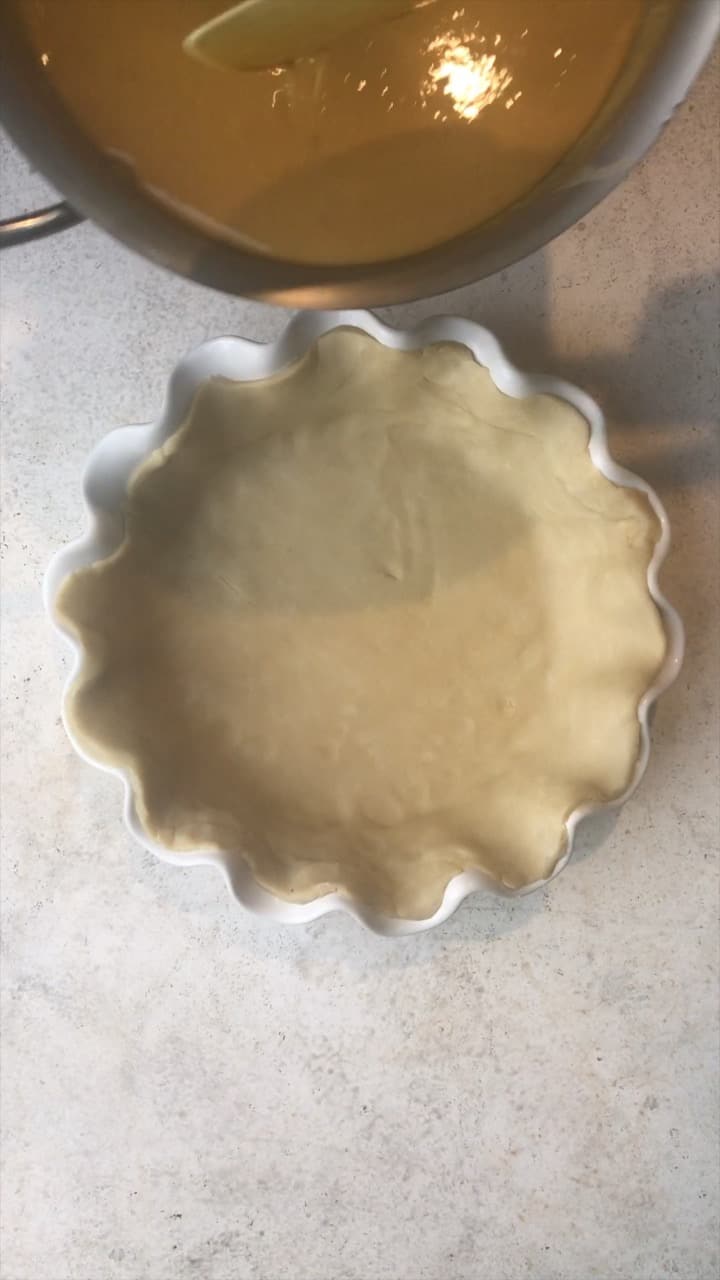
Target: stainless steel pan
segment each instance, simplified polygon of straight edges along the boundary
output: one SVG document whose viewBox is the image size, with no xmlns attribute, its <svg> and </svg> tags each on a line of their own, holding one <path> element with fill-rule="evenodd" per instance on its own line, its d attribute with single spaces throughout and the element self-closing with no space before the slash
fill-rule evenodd
<svg viewBox="0 0 720 1280">
<path fill-rule="evenodd" d="M 2 0 L 0 7 L 0 55 L 2 67 L 0 118 L 13 139 L 68 201 L 0 224 L 0 247 L 54 233 L 88 217 L 146 257 L 186 277 L 221 290 L 295 307 L 338 308 L 392 304 L 453 289 L 494 273 L 542 246 L 585 214 L 614 187 L 654 141 L 699 72 L 720 29 L 720 0 L 648 0 L 645 23 L 627 64 L 597 120 L 564 160 L 524 199 L 477 229 L 422 253 L 398 260 L 343 267 L 298 264 L 252 253 L 169 210 L 137 182 L 130 171 L 95 146 L 72 119 L 42 71 L 25 38 L 16 0 Z"/>
</svg>

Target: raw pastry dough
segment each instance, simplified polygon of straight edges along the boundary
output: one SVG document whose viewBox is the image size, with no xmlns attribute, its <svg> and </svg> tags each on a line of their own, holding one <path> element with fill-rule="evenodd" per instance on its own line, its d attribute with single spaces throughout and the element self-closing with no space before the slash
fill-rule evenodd
<svg viewBox="0 0 720 1280">
<path fill-rule="evenodd" d="M 141 819 L 154 838 L 175 851 L 220 846 L 248 859 L 259 882 L 281 897 L 305 900 L 340 887 L 389 915 L 425 919 L 437 909 L 449 879 L 462 869 L 479 867 L 510 887 L 547 877 L 565 848 L 565 819 L 579 804 L 618 797 L 630 782 L 639 746 L 637 704 L 663 662 L 666 640 L 645 576 L 659 528 L 643 494 L 610 483 L 589 460 L 586 421 L 566 403 L 546 395 L 517 399 L 502 394 L 464 348 L 438 344 L 418 353 L 393 351 L 352 330 L 328 333 L 302 361 L 281 375 L 256 383 L 209 382 L 199 390 L 187 424 L 137 471 L 129 489 L 126 541 L 111 558 L 68 579 L 58 609 L 87 652 L 68 707 L 76 733 L 94 757 L 131 769 Z"/>
</svg>

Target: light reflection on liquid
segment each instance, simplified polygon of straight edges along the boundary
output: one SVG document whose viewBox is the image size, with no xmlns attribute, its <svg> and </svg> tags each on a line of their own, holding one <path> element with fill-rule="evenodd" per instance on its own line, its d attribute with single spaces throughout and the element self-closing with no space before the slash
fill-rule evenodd
<svg viewBox="0 0 720 1280">
<path fill-rule="evenodd" d="M 438 54 L 438 60 L 429 67 L 427 87 L 430 92 L 440 86 L 444 95 L 451 98 L 453 110 L 464 120 L 474 121 L 482 110 L 498 100 L 505 93 L 514 79 L 506 67 L 498 67 L 496 54 L 483 53 L 475 56 L 470 47 L 450 32 L 432 41 L 428 47 L 429 54 Z"/>
</svg>

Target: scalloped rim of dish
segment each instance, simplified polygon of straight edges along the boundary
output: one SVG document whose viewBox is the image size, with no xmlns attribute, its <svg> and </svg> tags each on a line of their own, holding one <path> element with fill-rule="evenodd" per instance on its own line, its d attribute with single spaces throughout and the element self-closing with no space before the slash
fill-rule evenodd
<svg viewBox="0 0 720 1280">
<path fill-rule="evenodd" d="M 85 534 L 57 552 L 48 566 L 43 583 L 44 604 L 52 623 L 72 649 L 73 663 L 63 694 L 62 720 L 73 747 L 84 761 L 118 777 L 124 786 L 124 820 L 130 832 L 143 847 L 165 862 L 181 866 L 214 865 L 222 872 L 231 894 L 249 911 L 280 923 L 306 923 L 335 910 L 345 912 L 376 933 L 394 937 L 424 931 L 447 920 L 467 896 L 484 888 L 508 897 L 528 894 L 550 883 L 570 861 L 578 824 L 589 815 L 621 806 L 637 788 L 647 766 L 650 751 L 649 718 L 652 705 L 677 677 L 684 654 L 684 633 L 680 617 L 659 588 L 658 575 L 671 543 L 668 517 L 654 490 L 640 477 L 617 464 L 609 452 L 604 414 L 584 391 L 554 376 L 525 374 L 511 364 L 496 338 L 486 329 L 460 317 L 434 316 L 407 330 L 392 328 L 367 311 L 297 313 L 274 343 L 258 343 L 238 337 L 223 337 L 204 342 L 180 360 L 171 375 L 162 412 L 156 423 L 116 428 L 99 441 L 87 461 L 82 484 L 87 522 Z M 566 821 L 566 847 L 549 877 L 517 890 L 504 887 L 479 870 L 461 872 L 447 883 L 440 907 L 431 917 L 419 920 L 389 917 L 371 909 L 352 895 L 336 891 L 301 904 L 279 899 L 259 885 L 241 854 L 216 851 L 174 854 L 150 838 L 139 820 L 127 771 L 94 759 L 78 742 L 67 716 L 68 695 L 83 663 L 83 647 L 61 623 L 54 606 L 63 583 L 71 573 L 104 559 L 119 547 L 125 536 L 123 506 L 129 481 L 139 464 L 177 431 L 187 417 L 198 386 L 215 376 L 246 382 L 266 378 L 301 358 L 321 336 L 338 327 L 356 328 L 392 349 L 413 350 L 449 341 L 466 347 L 502 392 L 518 398 L 544 392 L 566 401 L 578 410 L 589 424 L 589 452 L 594 466 L 613 483 L 645 493 L 658 519 L 661 531 L 647 573 L 648 589 L 661 615 L 667 639 L 666 656 L 657 677 L 639 702 L 640 745 L 632 778 L 622 795 L 610 802 L 577 807 Z"/>
</svg>

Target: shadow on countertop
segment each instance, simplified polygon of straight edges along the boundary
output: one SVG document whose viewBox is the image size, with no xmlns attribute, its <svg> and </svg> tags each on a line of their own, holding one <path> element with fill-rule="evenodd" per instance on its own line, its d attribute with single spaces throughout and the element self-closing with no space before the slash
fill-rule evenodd
<svg viewBox="0 0 720 1280">
<path fill-rule="evenodd" d="M 567 286 L 553 284 L 547 249 L 518 265 L 448 299 L 428 300 L 400 309 L 384 309 L 381 314 L 389 323 L 412 324 L 431 313 L 456 313 L 488 327 L 500 340 L 511 360 L 524 371 L 554 374 L 582 387 L 601 403 L 607 418 L 612 449 L 622 463 L 638 470 L 662 495 L 669 489 L 707 483 L 720 473 L 720 271 L 691 277 L 653 293 L 628 348 L 609 349 L 593 337 L 594 329 L 606 334 L 608 323 L 607 313 L 596 326 L 591 308 L 579 317 L 579 328 L 592 354 L 578 358 L 559 347 L 552 334 L 551 292 Z"/>
</svg>

